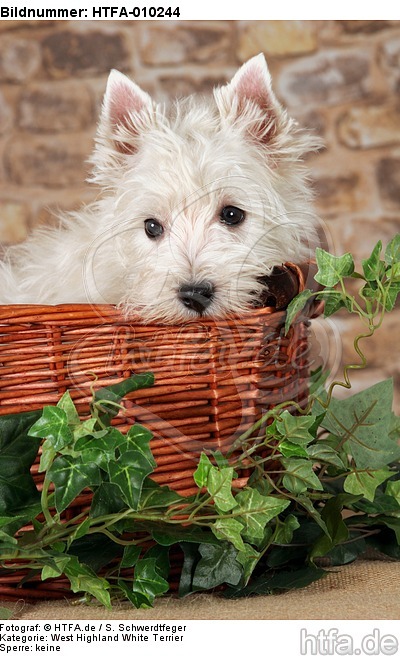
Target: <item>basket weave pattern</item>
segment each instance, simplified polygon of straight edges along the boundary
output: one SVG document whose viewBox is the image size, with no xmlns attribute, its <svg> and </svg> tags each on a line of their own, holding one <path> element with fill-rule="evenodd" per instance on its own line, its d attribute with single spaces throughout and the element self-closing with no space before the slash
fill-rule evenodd
<svg viewBox="0 0 400 656">
<path fill-rule="evenodd" d="M 153 372 L 156 381 L 153 387 L 136 391 L 124 399 L 125 411 L 113 420 L 123 433 L 135 422 L 142 423 L 154 433 L 151 448 L 158 466 L 151 478 L 187 496 L 197 491 L 192 478 L 201 452 L 208 449 L 227 453 L 236 438 L 253 425 L 265 411 L 282 402 L 293 400 L 301 405 L 306 403 L 308 386 L 308 349 L 309 317 L 305 315 L 293 324 L 286 337 L 284 333 L 285 312 L 269 307 L 258 309 L 239 319 L 203 320 L 178 326 L 144 324 L 127 319 L 112 306 L 69 305 L 53 306 L 0 306 L 0 415 L 37 409 L 49 404 L 56 404 L 67 388 L 82 417 L 87 414 L 94 389 L 118 382 L 134 373 Z M 21 579 L 16 575 L 0 577 L 1 596 L 55 597 L 67 594 L 68 588 L 62 580 L 32 581 L 26 591 L 17 587 Z M 91 492 L 87 489 L 75 501 L 70 513 L 75 517 L 89 503 Z M 44 476 L 38 472 L 38 458 L 31 469 L 39 490 Z M 246 471 L 241 471 L 234 484 L 239 488 L 247 482 Z"/>
<path fill-rule="evenodd" d="M 126 410 L 116 421 L 123 433 L 134 422 L 144 423 L 153 433 L 152 450 L 158 466 L 153 478 L 185 495 L 194 492 L 192 475 L 201 451 L 207 449 L 227 451 L 235 439 L 258 419 L 264 411 L 283 401 L 294 399 L 301 403 L 306 398 L 308 369 L 307 354 L 307 322 L 297 323 L 285 338 L 283 332 L 284 312 L 274 312 L 270 307 L 258 310 L 242 320 L 207 321 L 181 326 L 149 326 L 128 322 L 111 306 L 68 306 L 48 307 L 20 306 L 0 308 L 0 414 L 13 413 L 40 408 L 44 405 L 56 403 L 68 388 L 81 414 L 87 413 L 93 387 L 114 383 L 134 373 L 153 371 L 155 378 L 155 386 L 131 394 L 124 403 Z"/>
</svg>

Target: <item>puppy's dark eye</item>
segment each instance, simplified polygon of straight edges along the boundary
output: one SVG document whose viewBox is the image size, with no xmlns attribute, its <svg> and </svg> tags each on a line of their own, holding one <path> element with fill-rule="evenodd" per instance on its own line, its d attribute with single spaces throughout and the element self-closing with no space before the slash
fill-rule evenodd
<svg viewBox="0 0 400 656">
<path fill-rule="evenodd" d="M 234 206 L 225 206 L 220 213 L 220 218 L 221 222 L 229 226 L 236 226 L 240 224 L 244 221 L 246 215 L 243 210 Z"/>
<path fill-rule="evenodd" d="M 161 236 L 164 232 L 164 228 L 161 223 L 157 220 L 153 218 L 149 218 L 144 221 L 145 231 L 147 236 L 151 239 L 155 239 Z"/>
</svg>

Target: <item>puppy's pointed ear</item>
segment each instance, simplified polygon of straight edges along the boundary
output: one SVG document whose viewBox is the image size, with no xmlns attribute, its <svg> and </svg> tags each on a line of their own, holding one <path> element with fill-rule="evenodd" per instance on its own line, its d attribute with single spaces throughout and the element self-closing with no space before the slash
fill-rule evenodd
<svg viewBox="0 0 400 656">
<path fill-rule="evenodd" d="M 253 139 L 266 144 L 272 141 L 287 118 L 285 113 L 272 90 L 271 83 L 271 78 L 264 55 L 260 54 L 252 58 L 241 67 L 234 76 L 229 84 L 214 91 L 215 99 L 222 118 L 240 127 L 244 127 Z"/>
<path fill-rule="evenodd" d="M 116 70 L 112 70 L 109 76 L 103 103 L 98 132 L 99 141 L 106 141 L 108 146 L 112 146 L 118 154 L 133 154 L 137 148 L 137 137 L 149 122 L 154 110 L 151 97 L 127 77 Z"/>
</svg>

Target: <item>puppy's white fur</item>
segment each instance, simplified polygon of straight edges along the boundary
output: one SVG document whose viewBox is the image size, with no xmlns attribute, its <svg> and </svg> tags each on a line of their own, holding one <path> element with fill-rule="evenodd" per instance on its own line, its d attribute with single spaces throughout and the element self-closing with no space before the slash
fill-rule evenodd
<svg viewBox="0 0 400 656">
<path fill-rule="evenodd" d="M 182 302 L 178 294 L 182 285 L 211 282 L 215 294 L 203 314 L 219 317 L 248 311 L 262 286 L 258 278 L 268 275 L 273 266 L 287 261 L 300 262 L 309 257 L 315 241 L 315 222 L 302 157 L 320 145 L 315 137 L 299 129 L 279 104 L 271 89 L 270 77 L 264 57 L 260 54 L 242 66 L 229 84 L 214 90 L 214 98 L 206 100 L 192 97 L 178 101 L 168 108 L 154 103 L 149 95 L 123 75 L 111 71 L 104 100 L 93 157 L 93 181 L 102 188 L 101 198 L 81 211 L 61 217 L 59 229 L 39 229 L 24 244 L 10 247 L 0 268 L 0 303 L 44 303 L 87 302 L 120 304 L 126 313 L 138 315 L 145 321 L 178 322 L 199 316 Z M 221 209 L 232 205 L 245 211 L 245 220 L 236 227 L 227 226 L 220 219 Z M 145 233 L 144 220 L 155 217 L 165 230 L 158 239 L 150 239 Z"/>
</svg>

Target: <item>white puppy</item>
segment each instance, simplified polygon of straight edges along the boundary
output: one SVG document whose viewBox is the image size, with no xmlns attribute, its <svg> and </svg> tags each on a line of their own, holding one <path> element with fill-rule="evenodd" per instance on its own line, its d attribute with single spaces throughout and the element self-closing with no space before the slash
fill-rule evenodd
<svg viewBox="0 0 400 656">
<path fill-rule="evenodd" d="M 61 217 L 59 229 L 39 229 L 24 244 L 10 247 L 0 268 L 0 303 L 46 303 L 86 302 L 119 304 L 127 314 L 139 315 L 143 321 L 180 322 L 203 315 L 219 317 L 248 311 L 266 290 L 262 280 L 276 266 L 288 261 L 299 263 L 308 258 L 315 242 L 315 223 L 302 157 L 320 145 L 315 137 L 299 129 L 282 108 L 271 90 L 270 77 L 263 55 L 258 55 L 242 66 L 229 84 L 215 89 L 211 100 L 192 97 L 177 101 L 169 108 L 154 103 L 149 95 L 117 71 L 110 72 L 92 161 L 94 166 L 92 181 L 102 188 L 101 198 L 83 210 Z"/>
</svg>

